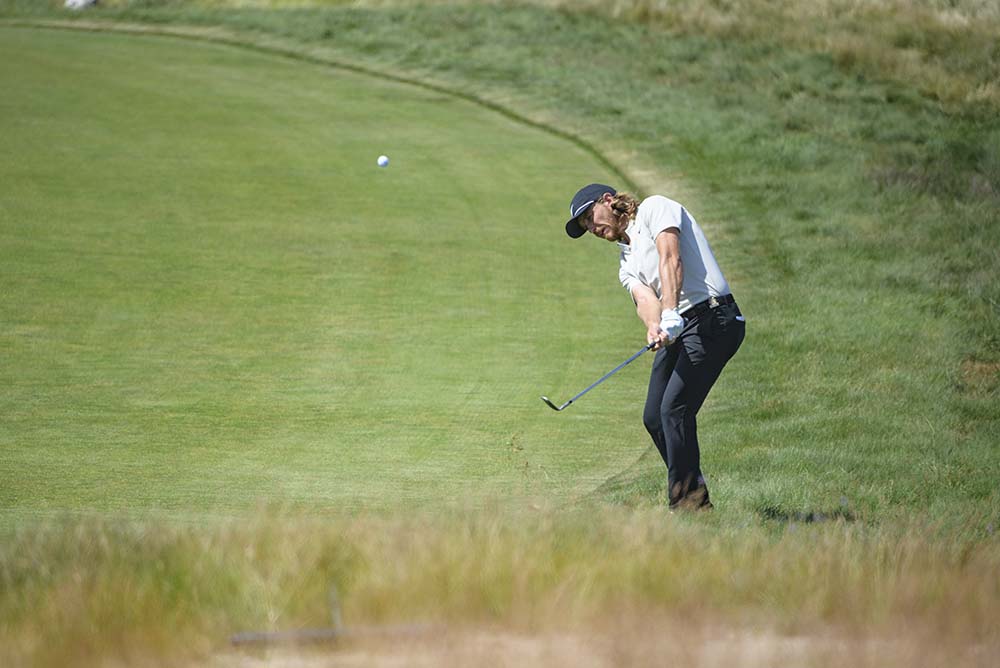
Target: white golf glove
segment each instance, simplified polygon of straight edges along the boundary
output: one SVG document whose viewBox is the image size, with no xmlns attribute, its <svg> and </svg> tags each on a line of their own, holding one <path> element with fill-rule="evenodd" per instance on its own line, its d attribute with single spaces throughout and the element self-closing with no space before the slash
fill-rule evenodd
<svg viewBox="0 0 1000 668">
<path fill-rule="evenodd" d="M 670 309 L 662 311 L 659 328 L 667 337 L 671 343 L 677 339 L 681 333 L 685 324 L 684 320 L 675 309 Z"/>
</svg>

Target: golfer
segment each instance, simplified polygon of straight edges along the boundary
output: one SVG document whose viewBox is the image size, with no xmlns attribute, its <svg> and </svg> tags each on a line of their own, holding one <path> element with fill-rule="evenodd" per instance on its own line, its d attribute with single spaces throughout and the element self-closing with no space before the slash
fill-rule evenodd
<svg viewBox="0 0 1000 668">
<path fill-rule="evenodd" d="M 573 239 L 588 233 L 620 245 L 619 279 L 636 304 L 638 316 L 647 329 L 647 342 L 656 349 L 643 416 L 644 424 L 668 469 L 667 494 L 670 508 L 711 508 L 708 490 L 701 468 L 696 415 L 728 360 L 735 354 L 745 337 L 745 322 L 700 226 L 681 204 L 662 196 L 650 196 L 641 202 L 604 184 L 589 184 L 574 195 L 565 232 Z"/>
</svg>

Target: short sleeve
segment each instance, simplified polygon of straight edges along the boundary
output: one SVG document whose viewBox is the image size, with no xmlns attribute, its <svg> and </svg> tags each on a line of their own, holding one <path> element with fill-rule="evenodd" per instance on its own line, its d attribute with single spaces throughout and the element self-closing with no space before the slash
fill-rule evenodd
<svg viewBox="0 0 1000 668">
<path fill-rule="evenodd" d="M 665 197 L 656 195 L 646 198 L 640 205 L 637 212 L 637 218 L 642 219 L 649 230 L 653 240 L 664 230 L 673 228 L 681 229 L 681 208 L 679 204 Z"/>
</svg>

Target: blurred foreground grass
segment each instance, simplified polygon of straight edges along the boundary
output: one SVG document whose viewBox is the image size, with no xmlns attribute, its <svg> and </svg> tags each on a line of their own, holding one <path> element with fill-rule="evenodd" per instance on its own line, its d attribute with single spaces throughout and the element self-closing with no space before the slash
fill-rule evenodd
<svg viewBox="0 0 1000 668">
<path fill-rule="evenodd" d="M 14 529 L 0 543 L 0 662 L 4 665 L 96 665 L 119 660 L 133 664 L 151 657 L 175 661 L 203 659 L 225 648 L 228 636 L 239 631 L 329 627 L 332 599 L 338 600 L 345 624 L 416 623 L 502 627 L 525 633 L 605 628 L 622 618 L 677 614 L 693 625 L 748 627 L 802 635 L 820 627 L 837 628 L 852 638 L 922 638 L 929 648 L 956 648 L 956 665 L 962 665 L 960 648 L 997 648 L 1000 611 L 1000 546 L 984 525 L 960 532 L 918 522 L 884 528 L 848 522 L 782 523 L 758 527 L 728 526 L 717 517 L 664 516 L 662 509 L 630 510 L 596 507 L 574 511 L 519 513 L 495 510 L 401 517 L 319 519 L 265 508 L 254 518 L 194 524 L 99 517 L 55 520 Z"/>
</svg>

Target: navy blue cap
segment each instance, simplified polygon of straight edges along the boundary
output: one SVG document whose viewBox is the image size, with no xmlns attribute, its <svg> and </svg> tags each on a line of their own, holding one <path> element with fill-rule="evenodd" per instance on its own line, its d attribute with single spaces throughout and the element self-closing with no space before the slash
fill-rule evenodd
<svg viewBox="0 0 1000 668">
<path fill-rule="evenodd" d="M 570 210 L 571 218 L 566 224 L 566 233 L 572 238 L 580 238 L 588 231 L 579 224 L 578 218 L 605 194 L 615 195 L 617 191 L 608 185 L 594 183 L 586 186 L 578 191 L 572 200 Z"/>
</svg>

